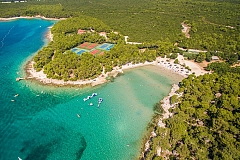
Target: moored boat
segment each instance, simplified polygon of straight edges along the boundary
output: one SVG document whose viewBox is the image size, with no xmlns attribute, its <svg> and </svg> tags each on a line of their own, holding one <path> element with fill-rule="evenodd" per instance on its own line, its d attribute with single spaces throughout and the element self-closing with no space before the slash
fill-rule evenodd
<svg viewBox="0 0 240 160">
<path fill-rule="evenodd" d="M 103 100 L 104 99 L 100 98 L 98 100 L 98 107 L 100 107 L 100 103 L 101 104 Z"/>
<path fill-rule="evenodd" d="M 98 101 L 100 103 L 104 100 L 101 98 L 99 98 Z"/>
</svg>

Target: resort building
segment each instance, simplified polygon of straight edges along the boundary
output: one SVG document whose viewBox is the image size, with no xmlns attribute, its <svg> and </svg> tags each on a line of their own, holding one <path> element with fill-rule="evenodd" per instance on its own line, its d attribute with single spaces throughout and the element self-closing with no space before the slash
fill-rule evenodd
<svg viewBox="0 0 240 160">
<path fill-rule="evenodd" d="M 78 34 L 81 34 L 86 33 L 86 30 L 83 30 L 79 29 L 78 32 Z"/>
<path fill-rule="evenodd" d="M 212 56 L 212 60 L 214 61 L 218 61 L 219 59 L 219 57 L 217 56 Z"/>
</svg>

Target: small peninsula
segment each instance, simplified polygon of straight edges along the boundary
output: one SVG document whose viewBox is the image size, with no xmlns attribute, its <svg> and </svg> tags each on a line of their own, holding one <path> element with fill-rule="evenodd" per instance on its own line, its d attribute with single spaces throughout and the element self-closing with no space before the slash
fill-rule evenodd
<svg viewBox="0 0 240 160">
<path fill-rule="evenodd" d="M 180 54 L 178 57 L 179 64 L 174 64 L 172 60 L 171 64 L 169 58 L 164 58 L 166 54 L 163 54 L 157 49 L 152 50 L 145 47 L 140 47 L 145 44 L 138 43 L 140 46 L 127 42 L 120 33 L 111 31 L 109 27 L 104 24 L 100 21 L 89 17 L 83 17 L 71 18 L 60 21 L 54 25 L 48 35 L 52 41 L 35 55 L 33 61 L 28 63 L 26 69 L 30 78 L 34 78 L 45 84 L 68 85 L 92 85 L 92 86 L 104 83 L 112 76 L 114 77 L 125 69 L 146 65 L 159 65 L 172 70 L 184 76 L 194 73 L 198 75 L 206 73 L 202 68 L 194 63 L 188 62 Z M 178 51 L 177 47 L 165 44 L 166 50 L 174 52 Z M 164 45 L 159 42 L 158 46 Z M 188 69 L 185 67 L 191 67 Z"/>
</svg>

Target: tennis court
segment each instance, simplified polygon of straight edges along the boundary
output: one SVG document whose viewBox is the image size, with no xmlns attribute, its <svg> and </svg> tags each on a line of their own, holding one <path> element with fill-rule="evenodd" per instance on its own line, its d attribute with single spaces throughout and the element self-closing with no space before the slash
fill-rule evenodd
<svg viewBox="0 0 240 160">
<path fill-rule="evenodd" d="M 78 48 L 74 48 L 70 50 L 73 52 L 76 52 L 80 49 Z"/>
<path fill-rule="evenodd" d="M 111 44 L 105 49 L 109 51 L 113 46 L 114 48 L 114 44 Z"/>
<path fill-rule="evenodd" d="M 103 49 L 107 47 L 109 45 L 105 43 L 106 44 L 101 45 L 99 48 Z"/>
<path fill-rule="evenodd" d="M 84 42 L 85 43 L 81 44 L 77 47 L 72 48 L 71 51 L 77 53 L 75 54 L 79 54 L 79 55 L 85 52 L 88 52 L 94 55 L 103 55 L 104 53 L 104 51 L 108 51 L 115 46 L 114 45 L 114 44 L 105 43 L 101 44 L 94 43 Z"/>
<path fill-rule="evenodd" d="M 114 44 L 104 43 L 103 44 L 96 47 L 97 49 L 109 51 L 113 46 L 114 48 Z"/>
<path fill-rule="evenodd" d="M 85 42 L 78 47 L 83 48 L 84 48 L 88 46 L 90 44 L 87 42 Z"/>
<path fill-rule="evenodd" d="M 95 55 L 96 54 L 101 51 L 97 50 L 94 50 L 90 52 L 92 53 L 91 54 Z"/>
<path fill-rule="evenodd" d="M 98 44 L 94 43 L 92 45 L 91 43 L 88 47 L 87 45 L 87 49 L 91 50 L 91 49 L 95 48 Z"/>
<path fill-rule="evenodd" d="M 84 49 L 79 49 L 81 50 L 75 53 L 80 54 L 81 54 L 85 52 L 89 52 L 88 51 Z"/>
</svg>

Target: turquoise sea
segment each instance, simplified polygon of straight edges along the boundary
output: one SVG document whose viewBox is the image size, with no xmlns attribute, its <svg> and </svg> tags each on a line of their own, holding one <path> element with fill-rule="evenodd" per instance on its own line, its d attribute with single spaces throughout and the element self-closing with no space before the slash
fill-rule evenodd
<svg viewBox="0 0 240 160">
<path fill-rule="evenodd" d="M 24 81 L 16 82 L 16 78 L 24 76 L 24 67 L 27 61 L 40 49 L 47 43 L 45 35 L 49 26 L 51 26 L 56 22 L 37 19 L 20 19 L 0 23 L 0 114 L 0 160 L 17 160 L 19 156 L 24 160 L 97 160 L 126 160 L 135 159 L 140 155 L 141 141 L 153 113 L 153 105 L 167 95 L 173 83 L 177 83 L 182 78 L 162 68 L 153 66 L 142 67 L 135 69 L 128 70 L 122 75 L 118 77 L 112 82 L 100 86 L 80 88 L 74 87 L 64 87 L 44 86 L 34 81 Z M 95 97 L 85 102 L 84 103 L 83 99 L 95 92 L 99 94 Z M 98 109 L 97 102 L 100 97 L 104 100 Z M 91 101 L 94 105 L 92 106 L 88 105 Z M 80 118 L 76 115 L 79 114 Z"/>
</svg>

